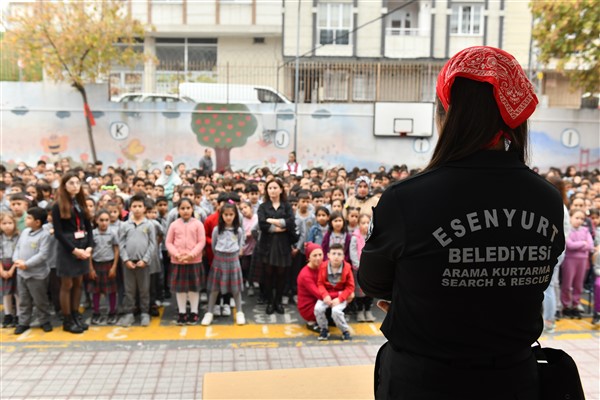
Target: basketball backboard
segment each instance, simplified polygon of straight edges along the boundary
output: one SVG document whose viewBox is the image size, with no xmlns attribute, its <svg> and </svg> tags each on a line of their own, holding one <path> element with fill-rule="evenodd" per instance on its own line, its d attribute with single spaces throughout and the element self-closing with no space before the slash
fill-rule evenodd
<svg viewBox="0 0 600 400">
<path fill-rule="evenodd" d="M 433 135 L 434 127 L 434 103 L 405 103 L 401 102 L 389 103 L 378 102 L 374 104 L 374 136 L 397 137 L 429 137 Z"/>
</svg>

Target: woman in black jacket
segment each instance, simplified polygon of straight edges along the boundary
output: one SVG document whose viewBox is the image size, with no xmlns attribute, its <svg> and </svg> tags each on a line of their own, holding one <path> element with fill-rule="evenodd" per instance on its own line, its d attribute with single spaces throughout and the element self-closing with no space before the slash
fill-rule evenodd
<svg viewBox="0 0 600 400">
<path fill-rule="evenodd" d="M 81 333 L 88 328 L 78 311 L 81 295 L 83 275 L 89 273 L 93 242 L 91 216 L 88 215 L 83 191 L 81 187 L 81 182 L 77 174 L 69 172 L 62 176 L 57 193 L 57 199 L 52 208 L 52 214 L 55 238 L 58 240 L 56 266 L 57 276 L 61 279 L 60 294 L 60 301 L 63 318 L 63 330 L 73 333 Z"/>
<path fill-rule="evenodd" d="M 291 262 L 292 241 L 290 237 L 290 232 L 295 234 L 295 217 L 291 206 L 286 200 L 286 195 L 281 181 L 273 179 L 267 182 L 264 200 L 258 209 L 258 218 L 261 235 L 258 248 L 260 259 L 263 265 L 267 302 L 266 313 L 272 315 L 275 311 L 280 314 L 285 313 L 281 301 L 284 289 L 286 268 L 290 268 Z M 275 295 L 273 298 L 273 290 L 275 286 Z"/>
<path fill-rule="evenodd" d="M 503 399 L 539 400 L 539 381 L 536 361 L 530 347 L 539 337 L 543 328 L 541 313 L 543 293 L 550 282 L 553 267 L 564 248 L 562 198 L 555 188 L 527 167 L 528 139 L 527 121 L 538 103 L 533 87 L 515 58 L 500 49 L 479 46 L 463 50 L 449 60 L 440 73 L 436 89 L 438 97 L 437 120 L 439 139 L 427 168 L 423 173 L 390 186 L 384 193 L 374 211 L 372 223 L 361 258 L 358 282 L 367 295 L 387 300 L 380 306 L 388 311 L 381 328 L 388 341 L 379 351 L 376 370 L 376 399 Z"/>
</svg>

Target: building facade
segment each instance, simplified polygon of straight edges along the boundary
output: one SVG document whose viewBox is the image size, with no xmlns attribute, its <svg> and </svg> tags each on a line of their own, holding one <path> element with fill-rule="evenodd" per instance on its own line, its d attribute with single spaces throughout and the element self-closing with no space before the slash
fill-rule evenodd
<svg viewBox="0 0 600 400">
<path fill-rule="evenodd" d="M 459 50 L 474 45 L 488 45 L 502 48 L 514 55 L 529 74 L 537 88 L 543 106 L 577 108 L 581 105 L 581 91 L 571 89 L 567 79 L 553 71 L 544 71 L 537 64 L 531 38 L 532 16 L 527 2 L 506 0 L 162 0 L 123 0 L 124 7 L 131 16 L 150 27 L 145 37 L 140 39 L 138 50 L 152 56 L 153 60 L 132 70 L 115 67 L 110 77 L 111 95 L 116 97 L 125 92 L 143 92 L 177 93 L 180 82 L 206 82 L 261 85 L 271 87 L 300 102 L 320 103 L 324 102 L 435 101 L 435 79 L 444 62 Z M 12 2 L 11 8 L 31 3 Z M 294 89 L 298 77 L 298 94 Z"/>
<path fill-rule="evenodd" d="M 300 77 L 305 79 L 309 93 L 304 96 L 309 102 L 316 95 L 319 101 L 433 101 L 435 78 L 445 60 L 463 48 L 475 45 L 488 45 L 503 48 L 516 56 L 525 69 L 529 69 L 530 55 L 531 14 L 527 2 L 478 0 L 470 1 L 436 0 L 285 0 L 283 24 L 283 55 L 285 60 L 294 59 L 298 53 L 304 66 Z"/>
</svg>

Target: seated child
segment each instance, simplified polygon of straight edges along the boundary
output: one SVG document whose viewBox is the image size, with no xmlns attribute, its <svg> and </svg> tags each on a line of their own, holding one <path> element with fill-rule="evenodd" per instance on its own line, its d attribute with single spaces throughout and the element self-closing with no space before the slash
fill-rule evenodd
<svg viewBox="0 0 600 400">
<path fill-rule="evenodd" d="M 327 340 L 329 336 L 328 323 L 326 315 L 327 308 L 331 308 L 332 317 L 335 324 L 342 332 L 342 340 L 351 340 L 349 327 L 344 315 L 344 310 L 347 305 L 347 300 L 354 291 L 354 280 L 351 265 L 344 261 L 344 245 L 337 243 L 331 245 L 328 254 L 328 260 L 323 262 L 319 269 L 317 284 L 321 299 L 317 301 L 314 310 L 315 317 L 320 329 L 320 334 L 317 340 Z"/>
<path fill-rule="evenodd" d="M 305 255 L 308 262 L 300 272 L 297 278 L 297 293 L 298 297 L 297 306 L 300 314 L 310 328 L 317 326 L 316 324 L 314 308 L 317 302 L 321 297 L 317 285 L 319 268 L 323 260 L 322 246 L 309 242 L 305 244 Z"/>
</svg>

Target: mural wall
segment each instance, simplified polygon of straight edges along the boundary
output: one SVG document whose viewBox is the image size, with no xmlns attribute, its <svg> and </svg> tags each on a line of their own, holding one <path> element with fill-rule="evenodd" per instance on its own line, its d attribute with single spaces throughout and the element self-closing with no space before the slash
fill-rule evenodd
<svg viewBox="0 0 600 400">
<path fill-rule="evenodd" d="M 149 168 L 160 166 L 165 159 L 195 167 L 207 147 L 214 148 L 219 168 L 230 164 L 234 169 L 247 169 L 265 165 L 279 169 L 297 140 L 298 160 L 305 167 L 343 165 L 348 168 L 356 166 L 374 169 L 381 165 L 405 164 L 412 168 L 425 166 L 430 157 L 437 138 L 377 137 L 373 136 L 373 104 L 299 104 L 298 133 L 294 139 L 294 105 L 281 104 L 237 105 L 174 103 L 113 103 L 108 101 L 108 88 L 104 85 L 90 85 L 88 97 L 95 121 L 94 134 L 98 158 L 105 163 L 136 168 Z M 1 162 L 10 165 L 22 160 L 33 166 L 40 157 L 52 161 L 67 156 L 76 162 L 87 162 L 91 160 L 82 102 L 78 93 L 68 86 L 45 83 L 1 82 Z M 544 170 L 552 166 L 563 168 L 573 163 L 587 169 L 600 168 L 599 110 L 538 109 L 531 120 L 532 165 Z"/>
</svg>

